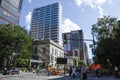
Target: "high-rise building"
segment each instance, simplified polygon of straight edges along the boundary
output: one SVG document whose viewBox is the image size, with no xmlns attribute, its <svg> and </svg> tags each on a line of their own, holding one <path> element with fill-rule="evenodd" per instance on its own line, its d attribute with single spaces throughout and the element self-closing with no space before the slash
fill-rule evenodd
<svg viewBox="0 0 120 80">
<path fill-rule="evenodd" d="M 32 15 L 31 28 L 30 32 L 31 36 L 35 39 L 45 40 L 46 39 L 51 39 L 57 43 L 61 45 L 62 45 L 62 34 L 61 30 L 62 14 L 62 7 L 60 3 L 55 3 L 50 5 L 49 5 L 38 8 L 35 8 L 33 11 Z"/>
<path fill-rule="evenodd" d="M 64 50 L 66 55 L 69 56 L 78 57 L 79 60 L 84 60 L 82 61 L 86 62 L 86 57 L 87 49 L 85 47 L 84 40 L 83 31 L 81 30 L 74 30 L 76 31 L 72 31 L 68 33 L 63 33 L 63 37 L 65 34 L 66 36 L 67 43 L 62 45 L 64 45 Z"/>
<path fill-rule="evenodd" d="M 22 1 L 24 0 L 0 0 L 0 24 L 11 24 L 18 25 L 19 23 L 20 14 L 22 5 Z"/>
<path fill-rule="evenodd" d="M 84 41 L 83 38 L 84 40 L 83 35 L 83 31 L 81 30 L 77 30 L 75 31 L 71 31 L 71 49 L 73 50 L 78 49 L 83 50 Z"/>
</svg>

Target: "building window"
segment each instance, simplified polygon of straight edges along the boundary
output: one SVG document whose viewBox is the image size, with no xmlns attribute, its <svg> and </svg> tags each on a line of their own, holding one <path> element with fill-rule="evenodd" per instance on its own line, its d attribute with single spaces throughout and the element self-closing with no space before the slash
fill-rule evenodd
<svg viewBox="0 0 120 80">
<path fill-rule="evenodd" d="M 46 53 L 46 48 L 43 48 L 43 54 Z"/>
</svg>

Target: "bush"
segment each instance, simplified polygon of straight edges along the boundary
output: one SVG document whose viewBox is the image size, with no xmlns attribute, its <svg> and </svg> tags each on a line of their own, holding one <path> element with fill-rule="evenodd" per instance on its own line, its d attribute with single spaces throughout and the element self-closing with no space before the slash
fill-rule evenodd
<svg viewBox="0 0 120 80">
<path fill-rule="evenodd" d="M 20 68 L 21 71 L 23 71 L 27 72 L 29 70 L 26 68 Z"/>
</svg>

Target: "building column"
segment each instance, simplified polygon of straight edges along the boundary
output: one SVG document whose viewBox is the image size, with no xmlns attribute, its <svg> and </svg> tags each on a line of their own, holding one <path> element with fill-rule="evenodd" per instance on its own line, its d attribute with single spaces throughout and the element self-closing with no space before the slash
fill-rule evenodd
<svg viewBox="0 0 120 80">
<path fill-rule="evenodd" d="M 80 53 L 79 49 L 77 49 L 78 55 L 78 60 L 80 60 Z"/>
</svg>

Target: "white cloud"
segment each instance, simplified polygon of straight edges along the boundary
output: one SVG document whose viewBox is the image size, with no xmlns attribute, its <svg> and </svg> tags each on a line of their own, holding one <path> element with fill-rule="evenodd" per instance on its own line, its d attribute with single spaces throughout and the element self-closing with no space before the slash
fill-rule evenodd
<svg viewBox="0 0 120 80">
<path fill-rule="evenodd" d="M 93 8 L 97 6 L 97 5 L 101 5 L 107 2 L 111 3 L 112 0 L 74 0 L 77 6 L 81 6 L 83 4 L 84 5 L 88 5 Z"/>
<path fill-rule="evenodd" d="M 100 5 L 104 4 L 107 0 L 96 0 L 95 3 L 95 4 Z"/>
<path fill-rule="evenodd" d="M 80 7 L 82 5 L 88 5 L 92 7 L 93 8 L 96 6 L 94 5 L 92 0 L 75 0 L 76 5 Z"/>
<path fill-rule="evenodd" d="M 98 8 L 100 16 L 101 17 L 107 13 L 107 11 L 106 13 L 102 7 L 102 5 L 104 5 L 106 3 L 111 4 L 112 2 L 112 0 L 74 0 L 77 6 L 80 7 L 82 5 L 86 5 L 91 7 L 92 8 Z"/>
<path fill-rule="evenodd" d="M 29 32 L 30 29 L 30 25 L 31 21 L 32 12 L 30 12 L 26 15 L 25 20 L 26 28 Z"/>
<path fill-rule="evenodd" d="M 99 11 L 100 16 L 98 17 L 103 17 L 104 14 L 105 16 L 105 13 L 101 7 L 100 6 L 96 7 L 100 10 Z"/>
<path fill-rule="evenodd" d="M 28 0 L 29 3 L 31 3 L 31 0 Z"/>
<path fill-rule="evenodd" d="M 92 0 L 85 0 L 85 4 L 91 7 L 91 8 L 95 8 L 96 6 L 94 1 Z"/>
<path fill-rule="evenodd" d="M 77 6 L 81 6 L 81 4 L 85 1 L 83 0 L 75 0 L 75 1 L 77 5 Z"/>
<path fill-rule="evenodd" d="M 62 31 L 63 33 L 68 32 L 70 32 L 74 30 L 80 30 L 80 27 L 69 19 L 68 18 L 64 20 L 62 26 Z"/>
</svg>

